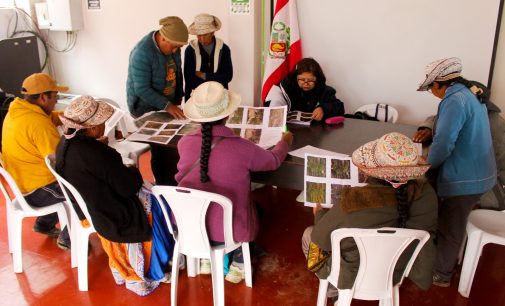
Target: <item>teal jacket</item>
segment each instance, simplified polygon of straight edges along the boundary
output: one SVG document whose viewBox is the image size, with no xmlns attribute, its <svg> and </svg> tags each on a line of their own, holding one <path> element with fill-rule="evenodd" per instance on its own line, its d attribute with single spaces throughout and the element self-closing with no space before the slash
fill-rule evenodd
<svg viewBox="0 0 505 306">
<path fill-rule="evenodd" d="M 457 83 L 447 88 L 445 95 L 439 106 L 435 125 L 433 142 L 428 157 L 428 161 L 434 169 L 438 168 L 437 193 L 441 197 L 477 194 L 483 193 L 491 189 L 496 184 L 496 166 L 490 129 L 486 106 L 478 101 L 475 95 L 464 85 Z"/>
<path fill-rule="evenodd" d="M 161 110 L 165 109 L 169 103 L 180 104 L 183 96 L 183 81 L 181 65 L 181 53 L 180 48 L 175 54 L 169 55 L 164 55 L 159 49 L 154 39 L 154 31 L 148 34 L 141 39 L 130 53 L 128 70 L 127 87 L 127 102 L 130 113 L 136 118 L 147 112 Z M 162 94 L 166 84 L 167 69 L 166 64 L 170 57 L 173 57 L 176 64 L 176 88 L 174 101 L 169 101 L 167 97 Z"/>
</svg>

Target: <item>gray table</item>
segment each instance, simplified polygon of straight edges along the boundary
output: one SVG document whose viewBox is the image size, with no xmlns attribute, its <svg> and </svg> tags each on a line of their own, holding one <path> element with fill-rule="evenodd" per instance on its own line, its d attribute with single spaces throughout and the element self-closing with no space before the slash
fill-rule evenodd
<svg viewBox="0 0 505 306">
<path fill-rule="evenodd" d="M 309 145 L 323 149 L 340 153 L 351 155 L 353 151 L 363 144 L 380 137 L 387 133 L 394 132 L 400 132 L 412 138 L 418 127 L 408 125 L 387 123 L 346 118 L 344 123 L 336 126 L 320 125 L 310 126 L 310 127 L 292 124 L 288 125 L 289 130 L 294 134 L 294 141 L 290 148 L 290 151 Z M 302 190 L 304 177 L 304 160 L 301 158 L 288 156 L 279 169 L 274 171 L 260 172 L 256 172 L 252 174 L 252 181 L 292 189 Z"/>
</svg>

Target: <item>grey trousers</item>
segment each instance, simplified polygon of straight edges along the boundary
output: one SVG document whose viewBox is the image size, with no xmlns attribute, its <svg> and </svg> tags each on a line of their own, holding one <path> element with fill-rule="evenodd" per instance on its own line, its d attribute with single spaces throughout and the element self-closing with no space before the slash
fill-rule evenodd
<svg viewBox="0 0 505 306">
<path fill-rule="evenodd" d="M 307 260 L 309 248 L 309 245 L 311 241 L 311 234 L 313 230 L 313 226 L 308 226 L 305 230 L 302 236 L 301 243 L 302 241 L 302 250 L 305 257 Z M 336 296 L 338 296 L 338 289 L 334 287 L 330 282 L 328 286 L 327 296 L 328 298 L 332 298 Z"/>
<path fill-rule="evenodd" d="M 469 214 L 478 202 L 482 194 L 469 195 L 441 198 L 439 202 L 438 230 L 437 231 L 437 255 L 434 267 L 434 271 L 440 275 L 444 281 L 450 281 L 458 259 L 459 251 L 462 245 L 466 230 L 466 227 Z"/>
</svg>

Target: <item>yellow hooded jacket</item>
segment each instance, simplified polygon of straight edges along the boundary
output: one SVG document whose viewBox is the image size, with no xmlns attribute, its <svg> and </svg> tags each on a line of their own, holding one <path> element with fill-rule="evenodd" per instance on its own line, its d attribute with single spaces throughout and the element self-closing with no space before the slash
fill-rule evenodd
<svg viewBox="0 0 505 306">
<path fill-rule="evenodd" d="M 2 143 L 3 159 L 5 168 L 11 175 L 16 182 L 22 193 L 28 193 L 56 181 L 55 177 L 51 173 L 47 167 L 44 160 L 45 156 L 55 152 L 60 136 L 56 127 L 57 119 L 56 113 L 51 115 L 47 115 L 40 106 L 28 102 L 17 97 L 10 105 L 8 112 L 3 123 L 2 136 Z"/>
</svg>

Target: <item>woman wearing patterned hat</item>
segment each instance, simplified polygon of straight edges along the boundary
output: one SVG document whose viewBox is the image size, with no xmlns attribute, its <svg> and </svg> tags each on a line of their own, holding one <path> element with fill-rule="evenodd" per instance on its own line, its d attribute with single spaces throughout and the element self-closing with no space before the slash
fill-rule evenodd
<svg viewBox="0 0 505 306">
<path fill-rule="evenodd" d="M 235 241 L 250 242 L 254 240 L 258 232 L 259 223 L 256 210 L 250 197 L 250 171 L 269 171 L 277 169 L 281 164 L 287 154 L 288 148 L 292 141 L 292 134 L 288 132 L 283 135 L 281 139 L 272 150 L 266 150 L 249 141 L 238 136 L 229 128 L 225 126 L 226 120 L 240 105 L 241 97 L 232 91 L 227 90 L 219 83 L 210 81 L 204 83 L 197 87 L 189 100 L 184 104 L 184 113 L 188 119 L 202 124 L 202 128 L 193 134 L 186 135 L 178 142 L 178 150 L 180 157 L 178 165 L 179 172 L 175 175 L 179 186 L 197 189 L 221 194 L 229 198 L 233 204 L 233 237 Z M 222 244 L 224 240 L 224 234 L 222 224 L 222 211 L 219 205 L 211 204 L 206 215 L 207 230 L 212 244 Z M 233 262 L 225 279 L 231 282 L 238 283 L 244 278 L 243 260 L 240 247 L 233 255 Z M 210 273 L 210 262 L 202 260 L 200 266 L 203 273 Z"/>
<path fill-rule="evenodd" d="M 366 228 L 399 227 L 429 231 L 431 237 L 421 251 L 408 277 L 418 286 L 425 290 L 430 287 L 432 279 L 432 269 L 435 257 L 435 247 L 433 241 L 437 226 L 437 199 L 434 190 L 423 176 L 430 166 L 418 155 L 418 150 L 407 136 L 397 133 L 389 133 L 378 139 L 365 144 L 352 153 L 352 161 L 367 178 L 365 187 L 354 187 L 344 188 L 338 205 L 334 205 L 331 209 L 322 209 L 320 205 L 314 208 L 315 225 L 306 229 L 302 238 L 302 248 L 306 257 L 311 249 L 321 249 L 328 254 L 331 250 L 330 232 L 340 228 Z M 359 254 L 354 242 L 343 241 L 341 246 L 343 262 L 339 278 L 339 289 L 352 289 L 359 265 Z M 319 278 L 326 278 L 329 274 L 331 266 L 329 255 L 316 273 Z M 338 292 L 333 288 L 328 291 L 328 297 L 336 297 Z M 405 267 L 405 263 L 396 267 L 397 272 L 403 271 Z M 395 284 L 399 281 L 395 272 Z"/>
<path fill-rule="evenodd" d="M 197 36 L 197 39 L 190 41 L 188 46 L 185 50 L 184 70 L 185 90 L 185 101 L 188 101 L 193 90 L 206 81 L 216 81 L 222 84 L 226 90 L 233 76 L 233 69 L 230 48 L 220 39 L 213 34 L 221 28 L 221 22 L 218 17 L 207 14 L 200 14 L 195 17 L 194 21 L 188 28 L 189 34 Z"/>
<path fill-rule="evenodd" d="M 428 161 L 437 173 L 436 184 L 437 193 L 440 201 L 439 222 L 437 237 L 437 258 L 434 270 L 433 284 L 445 287 L 449 286 L 455 265 L 456 265 L 460 247 L 464 237 L 468 215 L 479 200 L 482 194 L 491 189 L 496 183 L 496 166 L 486 106 L 476 96 L 470 89 L 474 84 L 461 77 L 462 67 L 460 58 L 454 57 L 435 61 L 425 67 L 426 76 L 417 91 L 428 91 L 441 100 L 435 120 L 433 131 L 433 140 L 428 157 Z"/>
<path fill-rule="evenodd" d="M 143 187 L 143 181 L 138 168 L 124 166 L 120 154 L 97 139 L 104 137 L 105 121 L 113 115 L 114 109 L 106 103 L 87 96 L 81 96 L 72 101 L 60 118 L 66 129 L 65 133 L 56 149 L 56 171 L 77 189 L 85 201 L 93 223 L 105 251 L 109 257 L 109 265 L 117 285 L 126 283 L 126 287 L 139 295 L 150 294 L 159 284 L 159 280 L 164 279 L 171 253 L 158 245 L 171 245 L 170 236 L 167 229 L 164 235 L 151 230 L 151 222 L 164 226 L 163 217 L 156 218 L 157 205 L 152 205 L 149 191 Z M 83 224 L 88 223 L 79 208 L 75 210 Z M 149 269 L 144 270 L 144 261 L 150 262 Z M 158 257 L 160 250 L 165 255 L 164 260 Z M 152 213 L 152 221 L 148 216 Z M 151 253 L 157 255 L 152 258 Z"/>
</svg>

